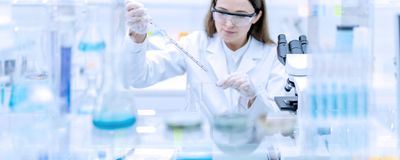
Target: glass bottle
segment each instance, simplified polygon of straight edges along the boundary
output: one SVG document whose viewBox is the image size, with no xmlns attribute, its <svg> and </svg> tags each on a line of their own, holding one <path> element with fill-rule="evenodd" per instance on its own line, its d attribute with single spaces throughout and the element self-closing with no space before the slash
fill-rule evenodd
<svg viewBox="0 0 400 160">
<path fill-rule="evenodd" d="M 92 114 L 96 104 L 98 93 L 98 91 L 95 78 L 89 78 L 87 79 L 88 83 L 87 87 L 86 89 L 78 102 L 77 106 L 79 107 L 77 112 L 79 113 L 77 114 Z"/>
<path fill-rule="evenodd" d="M 106 43 L 102 33 L 99 28 L 96 13 L 96 8 L 88 8 L 88 12 L 87 19 L 88 24 L 84 28 L 82 35 L 79 41 L 78 48 L 79 58 L 81 58 L 81 62 L 77 64 L 83 71 L 83 75 L 87 85 L 83 95 L 79 99 L 77 103 L 77 112 L 80 114 L 92 114 L 93 110 L 96 103 L 99 87 L 98 85 L 102 77 L 102 72 L 104 65 L 104 56 L 106 48 Z"/>
<path fill-rule="evenodd" d="M 72 61 L 73 49 L 74 33 L 75 21 L 73 16 L 65 16 L 61 16 L 56 20 L 59 24 L 58 29 L 58 33 L 60 37 L 59 41 L 60 49 L 60 55 L 58 60 L 59 70 L 55 72 L 57 72 L 60 78 L 58 83 L 59 95 L 61 99 L 61 106 L 62 104 L 61 110 L 65 113 L 70 112 L 71 96 L 71 69 Z"/>
<path fill-rule="evenodd" d="M 100 29 L 99 24 L 96 13 L 97 9 L 94 7 L 88 9 L 88 15 L 87 19 L 88 23 L 84 28 L 81 38 L 78 45 L 78 49 L 84 60 L 83 68 L 84 70 L 84 75 L 86 79 L 94 78 L 99 79 L 101 78 L 102 64 L 104 60 L 103 59 L 106 48 L 106 43 L 103 34 Z"/>
<path fill-rule="evenodd" d="M 93 113 L 93 125 L 98 128 L 111 130 L 112 129 L 120 129 L 129 127 L 135 124 L 136 120 L 136 110 L 132 93 L 122 87 L 121 77 L 122 69 L 118 67 L 117 58 L 117 54 L 113 53 L 107 53 L 105 59 L 105 63 L 103 81 L 103 86 L 99 95 L 96 107 Z"/>
</svg>

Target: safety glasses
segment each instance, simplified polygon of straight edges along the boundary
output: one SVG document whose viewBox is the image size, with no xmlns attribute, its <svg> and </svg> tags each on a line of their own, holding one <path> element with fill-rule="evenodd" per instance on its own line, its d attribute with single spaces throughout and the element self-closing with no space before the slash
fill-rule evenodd
<svg viewBox="0 0 400 160">
<path fill-rule="evenodd" d="M 257 13 L 248 14 L 240 13 L 234 13 L 228 12 L 221 10 L 215 9 L 215 7 L 213 7 L 211 11 L 213 15 L 214 20 L 218 23 L 226 23 L 228 19 L 229 20 L 230 20 L 233 25 L 237 26 L 241 26 L 248 25 Z"/>
</svg>

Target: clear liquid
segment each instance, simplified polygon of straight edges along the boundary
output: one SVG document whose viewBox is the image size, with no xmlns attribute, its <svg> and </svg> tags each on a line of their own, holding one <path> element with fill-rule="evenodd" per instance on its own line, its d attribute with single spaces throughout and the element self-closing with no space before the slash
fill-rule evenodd
<svg viewBox="0 0 400 160">
<path fill-rule="evenodd" d="M 119 114 L 121 115 L 115 115 L 104 117 L 94 118 L 92 122 L 95 127 L 102 129 L 112 130 L 113 129 L 120 129 L 129 127 L 135 124 L 136 120 L 136 117 L 133 115 L 123 115 Z"/>
</svg>

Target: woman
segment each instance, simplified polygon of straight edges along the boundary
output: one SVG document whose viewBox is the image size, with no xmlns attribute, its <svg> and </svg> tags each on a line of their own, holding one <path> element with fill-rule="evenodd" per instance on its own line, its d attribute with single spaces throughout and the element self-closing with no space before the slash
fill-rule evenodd
<svg viewBox="0 0 400 160">
<path fill-rule="evenodd" d="M 127 55 L 126 62 L 129 66 L 126 70 L 126 83 L 138 88 L 149 86 L 158 82 L 178 75 L 187 74 L 187 86 L 196 87 L 202 83 L 212 83 L 221 88 L 222 95 L 215 91 L 203 92 L 201 99 L 205 102 L 207 107 L 198 109 L 216 114 L 228 112 L 247 112 L 251 114 L 257 114 L 263 112 L 274 112 L 279 111 L 273 100 L 274 96 L 282 95 L 286 76 L 283 65 L 277 59 L 275 46 L 269 35 L 267 25 L 267 18 L 264 0 L 212 0 L 205 22 L 205 31 L 194 32 L 180 41 L 180 45 L 208 68 L 208 72 L 204 71 L 184 55 L 180 53 L 175 47 L 171 46 L 159 51 L 153 51 L 153 57 L 146 56 L 147 48 L 150 42 L 146 41 L 146 33 L 149 23 L 149 19 L 142 4 L 135 1 L 126 2 L 126 15 L 130 39 L 126 43 Z M 221 105 L 225 100 L 229 102 L 229 105 Z"/>
</svg>

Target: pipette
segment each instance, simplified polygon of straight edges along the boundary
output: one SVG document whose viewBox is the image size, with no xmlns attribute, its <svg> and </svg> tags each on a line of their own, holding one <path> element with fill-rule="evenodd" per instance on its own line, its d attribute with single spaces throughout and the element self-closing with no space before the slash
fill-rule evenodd
<svg viewBox="0 0 400 160">
<path fill-rule="evenodd" d="M 156 23 L 151 22 L 150 24 L 154 27 L 154 29 L 159 31 L 164 38 L 166 38 L 167 41 L 171 43 L 180 51 L 185 55 L 198 66 L 203 70 L 203 71 L 208 72 L 208 71 L 204 65 L 202 64 L 196 59 L 188 52 L 182 47 L 173 39 L 170 37 L 164 29 L 162 29 L 155 24 Z"/>
</svg>

